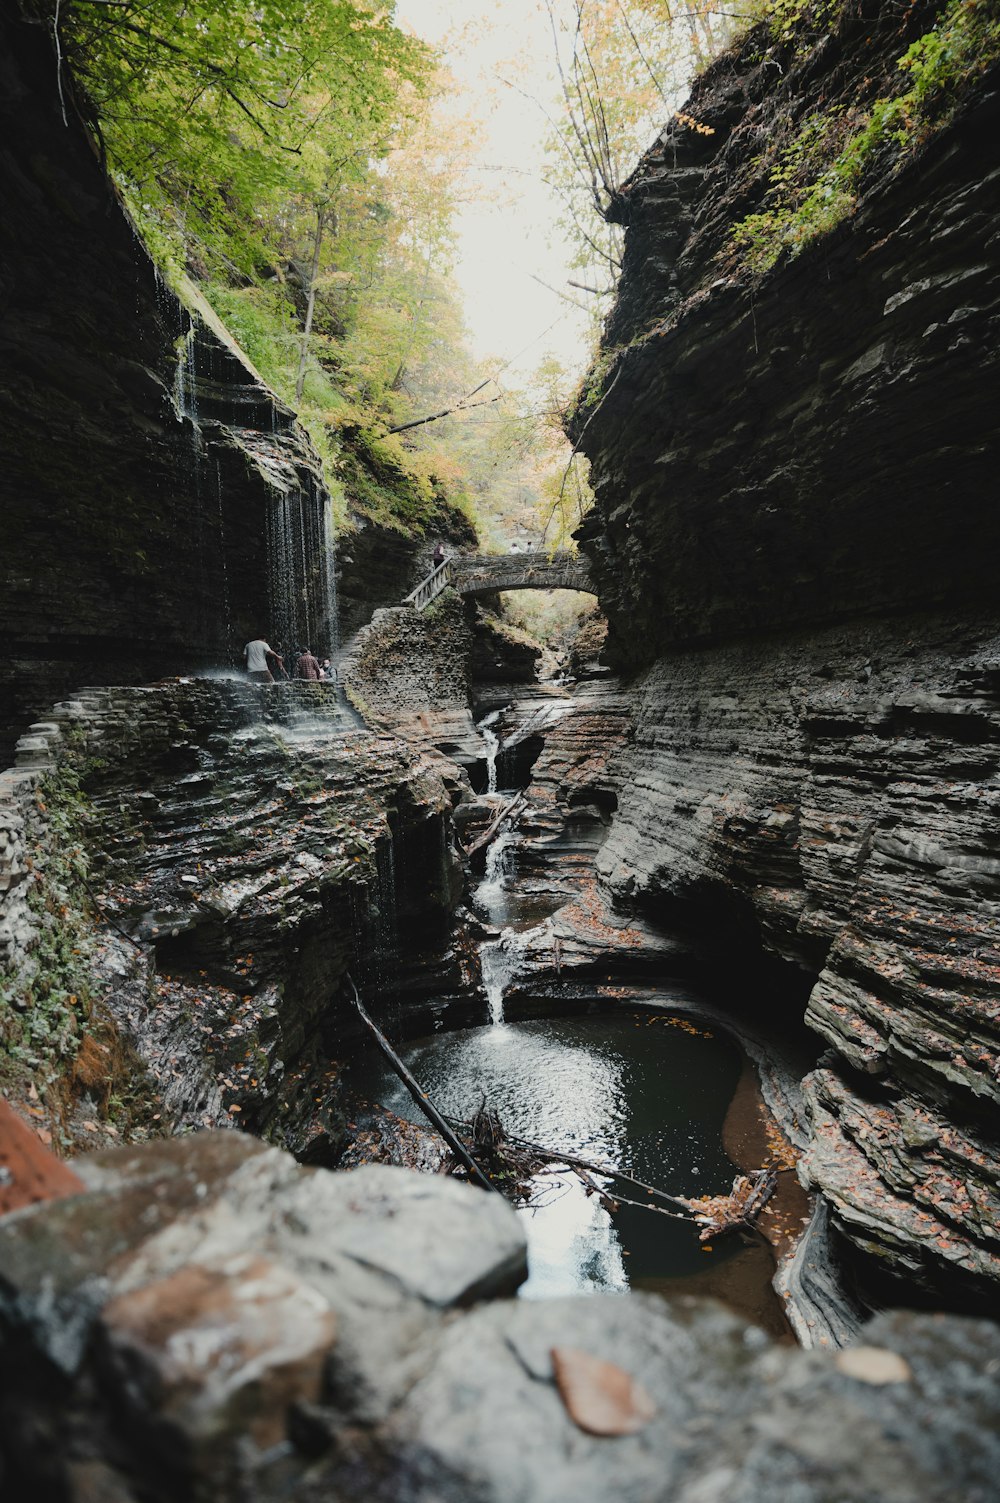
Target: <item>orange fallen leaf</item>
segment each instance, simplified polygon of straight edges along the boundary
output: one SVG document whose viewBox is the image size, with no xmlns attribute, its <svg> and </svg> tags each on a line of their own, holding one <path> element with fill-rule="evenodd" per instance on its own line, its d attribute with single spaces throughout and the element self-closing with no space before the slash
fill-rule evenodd
<svg viewBox="0 0 1000 1503">
<path fill-rule="evenodd" d="M 646 1390 L 626 1371 L 614 1364 L 577 1349 L 561 1347 L 550 1350 L 557 1389 L 570 1417 L 581 1430 L 596 1436 L 617 1436 L 636 1433 L 646 1425 L 655 1413 L 655 1405 Z"/>
</svg>

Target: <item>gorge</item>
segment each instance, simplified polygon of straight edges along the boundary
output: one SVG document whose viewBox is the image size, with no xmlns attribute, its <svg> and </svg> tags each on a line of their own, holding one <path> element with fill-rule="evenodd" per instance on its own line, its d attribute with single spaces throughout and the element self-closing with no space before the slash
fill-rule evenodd
<svg viewBox="0 0 1000 1503">
<path fill-rule="evenodd" d="M 781 39 L 763 23 L 712 64 L 611 205 L 626 230 L 625 266 L 602 352 L 568 424 L 589 462 L 596 500 L 578 532 L 583 564 L 557 582 L 595 591 L 600 610 L 570 648 L 568 679 L 539 674 L 540 650 L 506 625 L 474 567 L 475 529 L 442 492 L 411 534 L 359 509 L 335 541 L 328 473 L 308 434 L 191 285 L 169 286 L 131 225 L 82 115 L 64 120 L 50 34 L 27 5 L 1 19 L 4 505 L 0 810 L 0 1057 L 10 1114 L 0 1119 L 0 1480 L 12 1499 L 547 1499 L 989 1499 L 996 1484 L 1000 1235 L 996 1181 L 1000 939 L 1000 626 L 995 597 L 1000 71 L 987 56 L 923 140 L 875 152 L 851 213 L 765 266 L 742 263 L 733 231 L 770 202 L 771 148 L 824 110 L 840 119 L 950 7 L 860 2 L 828 28 L 809 13 Z M 723 1084 L 691 1084 L 691 1117 L 716 1089 L 713 1184 L 659 1184 L 674 1193 L 723 1192 L 719 1166 L 778 1168 L 780 1195 L 749 1250 L 776 1296 L 763 1325 L 683 1292 L 656 1267 L 630 1280 L 603 1182 L 580 1196 L 615 1269 L 576 1286 L 634 1292 L 512 1299 L 528 1270 L 523 1215 L 440 1172 L 443 1153 L 366 1070 L 354 988 L 443 1099 L 466 1069 L 470 1116 L 494 1021 L 521 1042 L 540 1122 L 560 1092 L 580 1119 L 554 1145 L 577 1152 L 619 1086 L 575 1056 L 560 1087 L 527 1043 L 643 1029 L 633 1049 L 651 1113 L 670 1068 L 698 1072 L 698 1034 L 712 1032 Z M 241 643 L 261 634 L 340 657 L 338 682 L 250 683 L 239 669 Z M 401 602 L 431 571 L 434 540 L 457 554 L 456 587 L 419 609 Z M 348 469 L 359 494 L 378 469 L 358 444 Z"/>
</svg>

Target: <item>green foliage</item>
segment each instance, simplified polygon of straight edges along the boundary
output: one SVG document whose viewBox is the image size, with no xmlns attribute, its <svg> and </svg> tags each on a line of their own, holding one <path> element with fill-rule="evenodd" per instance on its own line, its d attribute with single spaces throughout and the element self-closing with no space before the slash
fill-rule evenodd
<svg viewBox="0 0 1000 1503">
<path fill-rule="evenodd" d="M 594 597 L 575 591 L 555 590 L 546 592 L 519 591 L 506 593 L 501 597 L 506 619 L 526 633 L 532 640 L 549 647 L 565 649 L 570 645 L 584 618 L 594 611 Z"/>
<path fill-rule="evenodd" d="M 782 149 L 770 174 L 769 207 L 744 219 L 733 231 L 733 243 L 740 250 L 742 263 L 756 276 L 767 272 L 786 251 L 793 256 L 814 239 L 830 230 L 853 212 L 864 176 L 876 159 L 899 158 L 945 118 L 959 90 L 1000 54 L 1000 19 L 991 0 L 951 0 L 934 28 L 914 42 L 899 59 L 896 67 L 910 85 L 897 94 L 875 100 L 861 126 L 840 107 L 806 119 L 793 141 Z"/>
<path fill-rule="evenodd" d="M 26 898 L 35 920 L 38 937 L 32 950 L 30 979 L 17 987 L 11 982 L 0 987 L 0 1014 L 5 1019 L 0 1044 L 0 1082 L 25 1067 L 46 1077 L 69 1061 L 76 1053 L 81 1027 L 91 1008 L 86 966 L 90 945 L 86 916 L 88 864 L 83 845 L 83 830 L 90 816 L 90 802 L 81 791 L 79 772 L 64 762 L 44 779 L 36 793 L 38 808 L 48 832 L 30 858 L 35 877 Z"/>
<path fill-rule="evenodd" d="M 397 122 L 401 81 L 421 82 L 427 71 L 423 45 L 403 35 L 383 14 L 346 0 L 137 0 L 68 0 L 59 11 L 63 49 L 76 76 L 83 82 L 97 112 L 110 158 L 144 231 L 165 232 L 219 266 L 227 265 L 250 277 L 274 250 L 274 216 L 289 195 L 323 192 L 334 164 L 341 179 L 364 173 L 372 157 L 385 153 Z"/>
<path fill-rule="evenodd" d="M 475 533 L 467 498 L 460 493 L 456 497 L 447 494 L 437 477 L 421 471 L 414 462 L 415 456 L 408 453 L 394 436 L 352 423 L 340 428 L 340 445 L 335 464 L 335 472 L 353 507 L 377 523 L 410 536 L 437 534 L 473 542 Z"/>
<path fill-rule="evenodd" d="M 774 38 L 781 41 L 792 40 L 805 22 L 809 23 L 812 28 L 818 30 L 829 26 L 840 6 L 841 0 L 754 0 L 744 11 L 743 19 L 751 23 L 766 22 Z"/>
</svg>

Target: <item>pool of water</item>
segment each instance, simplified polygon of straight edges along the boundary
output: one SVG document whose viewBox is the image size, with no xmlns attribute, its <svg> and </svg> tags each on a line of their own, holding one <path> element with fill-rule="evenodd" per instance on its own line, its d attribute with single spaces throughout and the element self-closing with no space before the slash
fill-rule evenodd
<svg viewBox="0 0 1000 1503">
<path fill-rule="evenodd" d="M 457 1031 L 407 1043 L 399 1052 L 442 1113 L 468 1120 L 484 1099 L 495 1109 L 508 1133 L 622 1169 L 650 1185 L 684 1197 L 729 1190 L 736 1168 L 723 1147 L 723 1125 L 741 1077 L 743 1058 L 733 1043 L 689 1022 L 649 1011 L 523 1021 Z M 542 1175 L 534 1182 L 533 1206 L 521 1211 L 528 1235 L 530 1277 L 520 1292 L 527 1297 L 634 1288 L 714 1294 L 779 1334 L 787 1328 L 768 1282 L 774 1269 L 770 1253 L 760 1242 L 730 1235 L 704 1247 L 691 1224 L 625 1206 L 609 1212 L 574 1174 Z M 374 1048 L 357 1055 L 349 1067 L 350 1083 L 358 1093 L 418 1122 L 421 1114 Z"/>
</svg>

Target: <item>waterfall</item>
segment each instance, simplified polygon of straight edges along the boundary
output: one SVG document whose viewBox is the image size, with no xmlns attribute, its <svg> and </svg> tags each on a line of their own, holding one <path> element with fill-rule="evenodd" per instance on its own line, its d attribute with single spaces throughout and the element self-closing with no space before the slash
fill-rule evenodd
<svg viewBox="0 0 1000 1503">
<path fill-rule="evenodd" d="M 173 404 L 179 421 L 189 420 L 193 426 L 192 439 L 196 448 L 200 447 L 201 435 L 199 419 L 198 393 L 196 363 L 196 326 L 192 321 L 180 345 L 174 376 Z"/>
<path fill-rule="evenodd" d="M 375 979 L 381 992 L 387 993 L 395 979 L 399 967 L 395 853 L 391 836 L 377 842 L 375 853 L 375 906 L 373 931 Z"/>
<path fill-rule="evenodd" d="M 272 646 L 280 642 L 287 667 L 291 668 L 291 656 L 299 647 L 308 644 L 316 655 L 335 657 L 339 640 L 332 506 L 328 495 L 300 489 L 280 492 L 269 509 L 267 538 Z"/>
<path fill-rule="evenodd" d="M 488 1002 L 490 1023 L 495 1026 L 504 1023 L 503 1001 L 505 990 L 513 976 L 517 942 L 517 937 L 512 931 L 504 931 L 497 940 L 484 942 L 480 948 L 481 973 Z"/>
<path fill-rule="evenodd" d="M 327 653 L 332 662 L 336 662 L 340 644 L 339 617 L 336 576 L 336 535 L 332 499 L 328 494 L 324 497 L 321 521 L 321 571 L 322 593 L 325 609 L 326 621 Z"/>
<path fill-rule="evenodd" d="M 376 842 L 374 868 L 371 881 L 363 887 L 352 887 L 350 897 L 355 979 L 364 994 L 381 1008 L 396 982 L 399 965 L 395 855 L 392 835 Z"/>
<path fill-rule="evenodd" d="M 494 795 L 497 791 L 497 758 L 500 748 L 500 740 L 491 727 L 497 722 L 501 714 L 501 710 L 493 710 L 478 724 L 478 729 L 483 739 L 486 750 L 487 778 L 487 792 Z"/>
<path fill-rule="evenodd" d="M 233 638 L 233 626 L 228 572 L 223 489 L 221 470 L 218 460 L 214 464 L 218 528 L 218 557 L 220 561 L 224 626 L 224 639 L 226 662 L 232 664 L 238 647 Z"/>
<path fill-rule="evenodd" d="M 489 845 L 486 855 L 484 876 L 475 893 L 475 902 L 482 908 L 493 923 L 499 922 L 503 914 L 506 889 L 505 879 L 511 875 L 513 864 L 513 851 L 517 843 L 517 835 L 512 829 L 506 828 Z"/>
</svg>

